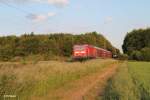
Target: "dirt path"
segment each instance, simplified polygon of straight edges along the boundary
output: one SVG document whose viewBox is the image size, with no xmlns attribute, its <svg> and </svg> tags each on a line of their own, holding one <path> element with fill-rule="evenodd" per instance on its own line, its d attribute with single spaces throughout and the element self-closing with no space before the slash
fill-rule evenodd
<svg viewBox="0 0 150 100">
<path fill-rule="evenodd" d="M 79 80 L 76 82 L 75 83 L 75 84 L 77 88 L 76 88 L 73 90 L 71 90 L 65 93 L 64 98 L 61 100 L 88 100 L 86 99 L 90 100 L 95 99 L 95 96 L 100 95 L 102 95 L 98 93 L 102 93 L 104 86 L 107 80 L 114 74 L 117 67 L 117 65 L 116 64 L 112 65 L 111 66 L 104 69 L 103 72 L 93 74 L 93 75 L 85 77 L 84 78 Z M 95 92 L 97 91 L 97 93 L 93 95 L 96 95 L 94 96 L 91 95 Z M 94 89 L 96 86 L 97 88 L 97 86 L 101 88 Z M 93 93 L 91 92 L 92 90 L 93 92 Z"/>
<path fill-rule="evenodd" d="M 95 82 L 94 81 L 92 85 L 91 83 L 91 86 L 89 90 L 85 94 L 83 97 L 84 98 L 79 100 L 97 100 L 97 96 L 98 98 L 98 100 L 101 100 L 101 98 L 103 95 L 104 90 L 106 85 L 107 85 L 107 80 L 111 78 L 115 73 L 117 68 L 119 67 L 117 66 L 119 65 L 115 64 L 106 69 L 101 73 L 98 75 Z"/>
<path fill-rule="evenodd" d="M 46 97 L 41 99 L 42 98 L 38 99 L 40 98 L 37 99 L 36 97 L 36 100 L 95 100 L 95 97 L 99 96 L 97 95 L 102 95 L 103 91 L 108 79 L 115 73 L 118 66 L 118 64 L 114 64 L 110 65 L 111 66 L 105 68 L 101 71 L 88 76 L 86 76 L 82 78 L 71 83 L 69 83 L 69 85 L 66 89 L 66 87 L 58 89 L 59 90 L 54 91 L 51 93 Z"/>
</svg>

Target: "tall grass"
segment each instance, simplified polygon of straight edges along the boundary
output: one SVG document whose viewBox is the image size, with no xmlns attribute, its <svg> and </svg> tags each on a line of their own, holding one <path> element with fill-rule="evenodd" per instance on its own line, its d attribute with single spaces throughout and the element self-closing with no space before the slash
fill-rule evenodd
<svg viewBox="0 0 150 100">
<path fill-rule="evenodd" d="M 141 95 L 140 99 L 143 100 L 150 100 L 150 62 L 130 62 L 128 63 L 129 69 L 129 70 L 133 78 L 135 84 L 138 88 L 140 91 Z"/>
<path fill-rule="evenodd" d="M 105 90 L 104 97 L 103 95 L 103 100 L 150 100 L 150 63 L 146 62 L 125 62 L 125 63 L 121 65 L 117 73 L 113 78 L 108 81 L 108 84 Z"/>
<path fill-rule="evenodd" d="M 98 59 L 96 60 L 92 60 L 85 62 L 79 63 L 81 62 L 72 62 L 74 63 L 64 62 L 53 61 L 45 62 L 46 61 L 41 62 L 31 63 L 25 62 L 25 64 L 23 63 L 8 63 L 10 62 L 4 63 L 0 63 L 0 99 L 2 99 L 4 95 L 16 95 L 22 100 L 29 100 L 31 96 L 41 96 L 45 95 L 50 91 L 52 91 L 66 85 L 68 83 L 81 78 L 82 77 L 100 71 L 105 67 L 116 62 L 113 60 L 102 60 Z"/>
<path fill-rule="evenodd" d="M 120 67 L 117 73 L 113 78 L 108 81 L 108 86 L 106 87 L 104 95 L 103 100 L 141 100 L 139 99 L 138 99 L 140 95 L 140 93 L 136 86 L 135 85 L 130 74 L 128 70 L 127 65 L 126 63 L 122 63 L 124 64 L 120 65 Z"/>
</svg>

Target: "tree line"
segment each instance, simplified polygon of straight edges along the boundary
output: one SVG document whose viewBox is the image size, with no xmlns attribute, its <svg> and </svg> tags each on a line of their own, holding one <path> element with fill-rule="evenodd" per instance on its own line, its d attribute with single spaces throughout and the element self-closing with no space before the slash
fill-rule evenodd
<svg viewBox="0 0 150 100">
<path fill-rule="evenodd" d="M 122 45 L 123 51 L 123 52 L 128 55 L 129 55 L 129 59 L 136 60 L 150 61 L 150 28 L 146 28 L 148 29 L 142 29 L 134 30 L 128 33 L 127 34 L 124 40 L 123 47 Z"/>
<path fill-rule="evenodd" d="M 118 54 L 120 53 L 118 49 L 116 49 L 103 35 L 96 33 L 98 32 L 93 32 L 82 34 L 76 35 L 65 33 L 50 34 L 42 35 L 35 35 L 32 31 L 32 33 L 19 36 L 6 36 L 0 37 L 0 60 L 3 61 L 7 61 L 12 59 L 16 57 L 26 57 L 32 55 L 39 55 L 47 57 L 45 58 L 50 58 L 54 56 L 59 56 L 70 57 L 72 54 L 72 49 L 73 45 L 78 44 L 89 44 L 100 47 L 106 49 L 110 51 L 114 54 Z"/>
</svg>

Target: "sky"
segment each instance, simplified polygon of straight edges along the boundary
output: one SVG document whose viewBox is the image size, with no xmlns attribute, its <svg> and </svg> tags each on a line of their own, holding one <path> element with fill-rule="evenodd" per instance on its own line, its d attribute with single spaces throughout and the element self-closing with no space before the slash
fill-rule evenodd
<svg viewBox="0 0 150 100">
<path fill-rule="evenodd" d="M 146 28 L 150 26 L 150 12 L 149 14 L 150 6 L 150 0 L 0 0 L 0 36 L 13 35 L 20 35 L 26 33 L 34 32 L 37 34 L 44 34 L 62 32 L 77 34 L 79 34 L 87 32 L 97 31 L 97 32 L 102 34 L 115 46 L 121 50 L 121 47 L 123 43 L 124 38 L 126 34 L 134 29 L 142 28 Z"/>
</svg>

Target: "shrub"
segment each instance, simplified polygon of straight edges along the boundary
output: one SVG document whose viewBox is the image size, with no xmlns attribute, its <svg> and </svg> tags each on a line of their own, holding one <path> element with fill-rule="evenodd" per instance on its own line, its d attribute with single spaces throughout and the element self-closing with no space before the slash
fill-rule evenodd
<svg viewBox="0 0 150 100">
<path fill-rule="evenodd" d="M 118 57 L 119 60 L 128 60 L 128 58 L 129 58 L 127 54 L 120 54 Z"/>
<path fill-rule="evenodd" d="M 139 51 L 133 51 L 130 56 L 130 59 L 134 60 L 132 59 L 137 60 L 139 61 L 143 59 L 143 56 L 141 52 Z"/>
<path fill-rule="evenodd" d="M 143 48 L 141 51 L 143 56 L 143 60 L 146 61 L 150 61 L 150 48 Z"/>
</svg>

